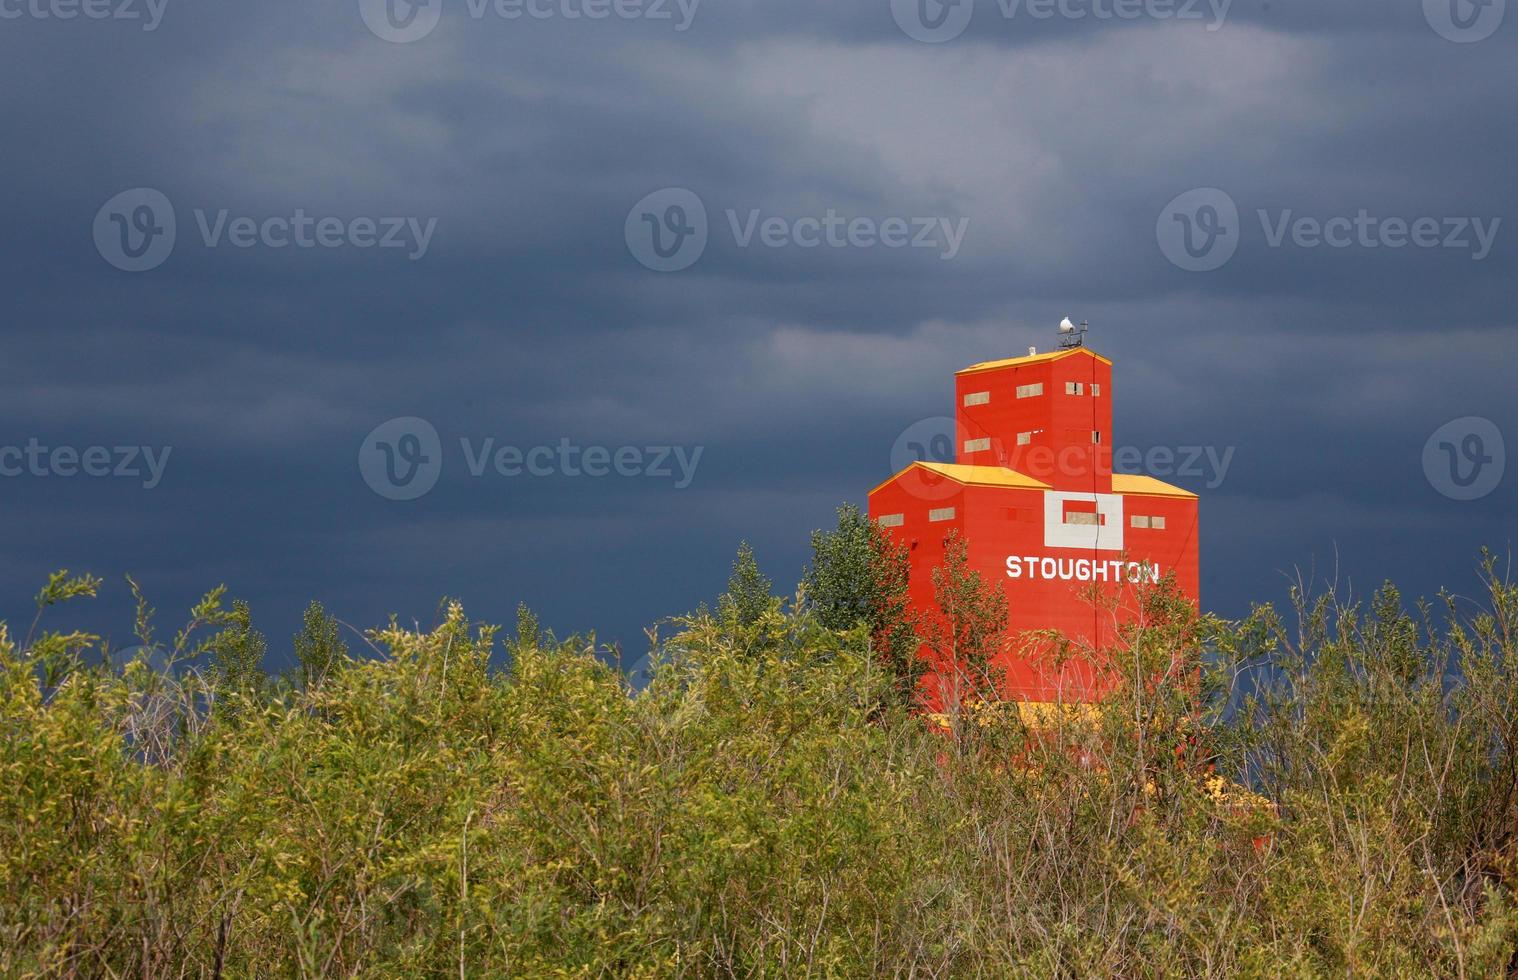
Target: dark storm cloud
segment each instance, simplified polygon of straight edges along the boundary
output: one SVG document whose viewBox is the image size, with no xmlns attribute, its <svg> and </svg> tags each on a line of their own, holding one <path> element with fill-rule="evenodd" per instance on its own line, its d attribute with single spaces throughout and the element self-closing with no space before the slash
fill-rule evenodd
<svg viewBox="0 0 1518 980">
<path fill-rule="evenodd" d="M 6 332 L 1 444 L 173 446 L 162 485 L 73 477 L 5 477 L 3 612 L 15 621 L 44 573 L 57 565 L 139 575 L 168 617 L 220 580 L 254 601 L 279 648 L 307 597 L 321 596 L 349 621 L 375 623 L 391 611 L 426 620 L 445 593 L 500 621 L 524 598 L 562 630 L 596 628 L 637 648 L 641 626 L 713 595 L 742 536 L 784 587 L 801 571 L 807 532 L 889 473 L 892 443 L 917 420 L 951 413 L 953 369 L 1047 343 L 1065 311 L 1092 320 L 1094 345 L 1117 360 L 1118 444 L 1232 449 L 1227 478 L 1204 499 L 1204 600 L 1227 613 L 1280 594 L 1280 570 L 1337 559 L 1359 585 L 1390 575 L 1421 591 L 1467 580 L 1478 545 L 1506 546 L 1513 533 L 1511 479 L 1476 503 L 1444 498 L 1423 476 L 1423 442 L 1447 420 L 1477 415 L 1518 433 L 1508 379 L 1516 350 L 1514 319 L 1515 22 L 1470 45 L 1441 38 L 1418 2 L 1233 3 L 1219 29 L 1175 20 L 1002 16 L 995 0 L 979 0 L 962 37 L 938 46 L 910 40 L 886 3 L 700 3 L 687 31 L 654 20 L 472 19 L 460 0 L 417 42 L 386 44 L 366 30 L 356 4 L 169 5 L 157 31 L 120 21 L 0 20 L 0 197 Z M 463 438 L 500 444 L 702 447 L 689 488 L 650 478 L 470 477 L 460 455 Z M 205 246 L 195 216 L 289 217 L 435 220 L 427 251 Z M 960 250 L 746 246 L 733 229 L 756 216 L 794 222 L 827 216 L 967 221 Z M 365 433 L 397 416 L 422 416 L 438 429 L 447 460 L 437 488 L 417 501 L 394 502 L 369 491 L 355 462 Z M 1272 244 L 1272 228 L 1364 213 L 1375 220 L 1479 219 L 1497 231 L 1484 258 L 1469 249 Z M 97 254 L 90 227 L 105 200 L 131 187 L 155 187 L 173 200 L 179 228 L 173 256 L 150 272 L 121 273 Z M 622 228 L 635 201 L 665 186 L 692 190 L 708 210 L 710 242 L 690 269 L 655 274 L 631 255 Z M 1156 222 L 1173 197 L 1203 186 L 1225 190 L 1240 212 L 1238 251 L 1215 271 L 1183 272 L 1156 245 Z M 101 616 L 118 632 L 126 610 L 117 585 Z"/>
</svg>

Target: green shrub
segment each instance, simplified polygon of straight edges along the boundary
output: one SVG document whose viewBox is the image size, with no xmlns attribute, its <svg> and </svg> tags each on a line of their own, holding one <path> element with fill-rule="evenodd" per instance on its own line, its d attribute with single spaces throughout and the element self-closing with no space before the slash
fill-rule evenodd
<svg viewBox="0 0 1518 980">
<path fill-rule="evenodd" d="M 7 976 L 830 975 L 1504 975 L 1518 950 L 1518 761 L 1518 667 L 1512 656 L 1518 590 L 1491 575 L 1488 608 L 1473 614 L 1448 601 L 1442 627 L 1386 589 L 1367 607 L 1299 596 L 1295 618 L 1264 607 L 1240 624 L 1199 619 L 1161 588 L 1113 651 L 1066 651 L 1114 663 L 1115 688 L 1102 704 L 1037 721 L 982 701 L 975 722 L 946 737 L 902 705 L 898 675 L 872 648 L 879 624 L 824 623 L 816 604 L 772 598 L 737 616 L 689 615 L 660 646 L 648 689 L 632 693 L 592 640 L 554 641 L 524 610 L 506 670 L 491 667 L 497 631 L 470 623 L 457 603 L 427 632 L 390 625 L 368 635 L 377 656 L 350 656 L 318 614 L 307 631 L 322 645 L 314 683 L 249 682 L 240 667 L 261 644 L 243 609 L 212 593 L 166 651 L 167 671 L 141 657 L 122 665 L 86 633 L 0 634 L 0 972 Z M 1232 713 L 1222 710 L 1235 674 L 1260 669 L 1273 681 Z M 58 576 L 39 598 L 39 610 L 96 591 L 98 581 Z M 1259 797 L 1216 775 L 1248 780 Z"/>
</svg>

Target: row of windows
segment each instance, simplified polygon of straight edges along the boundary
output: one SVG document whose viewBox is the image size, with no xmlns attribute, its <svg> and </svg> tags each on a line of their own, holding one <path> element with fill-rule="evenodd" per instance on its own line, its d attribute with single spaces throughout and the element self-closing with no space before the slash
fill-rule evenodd
<svg viewBox="0 0 1518 980">
<path fill-rule="evenodd" d="M 1043 382 L 1018 386 L 1015 390 L 1015 397 L 1019 399 L 1042 396 L 1046 390 Z M 963 406 L 968 407 L 990 404 L 991 399 L 991 391 L 967 393 L 963 398 Z M 1087 384 L 1080 382 L 1066 382 L 1065 390 L 1067 395 L 1085 395 Z M 1097 397 L 1101 395 L 1101 384 L 1091 383 L 1089 387 L 1091 396 Z"/>
<path fill-rule="evenodd" d="M 1094 512 L 1070 512 L 1065 515 L 1064 523 L 1068 525 L 1087 526 L 1101 526 L 1100 515 Z M 1131 527 L 1136 528 L 1163 530 L 1166 526 L 1166 518 L 1159 516 L 1140 516 L 1136 515 L 1131 517 Z"/>
<path fill-rule="evenodd" d="M 1101 526 L 1101 516 L 1094 512 L 1068 512 L 1064 518 L 1064 524 L 1079 526 Z M 1161 516 L 1147 516 L 1133 515 L 1131 519 L 1131 527 L 1138 528 L 1164 530 L 1166 526 L 1166 519 Z M 930 510 L 928 517 L 930 522 L 939 522 L 953 520 L 957 514 L 954 507 Z M 882 527 L 900 527 L 904 525 L 904 514 L 890 514 L 877 517 L 877 524 Z M 1009 508 L 1006 515 L 1012 520 L 1032 519 L 1034 512 Z"/>
<path fill-rule="evenodd" d="M 956 509 L 952 507 L 929 510 L 928 516 L 929 522 L 940 522 L 952 520 L 956 517 Z M 904 523 L 904 514 L 883 515 L 876 519 L 878 525 L 882 527 L 901 527 Z"/>
<path fill-rule="evenodd" d="M 1034 436 L 1043 432 L 1045 430 L 1032 430 L 1018 433 L 1016 439 L 1017 445 L 1022 446 L 1030 445 Z M 1072 443 L 1080 441 L 1086 436 L 1085 430 L 1067 430 L 1066 435 L 1067 441 Z M 1092 444 L 1101 444 L 1101 432 L 1098 430 L 1089 432 Z M 971 451 L 967 442 L 966 450 Z"/>
<path fill-rule="evenodd" d="M 989 437 L 964 441 L 963 452 L 970 453 L 988 451 L 991 447 L 991 441 Z M 1021 446 L 1030 445 L 1033 437 L 1045 430 L 1031 430 L 1018 433 L 1016 437 L 1016 445 Z M 1083 440 L 1087 433 L 1083 430 L 1069 430 L 1066 434 L 1068 441 L 1072 443 Z M 1101 444 L 1101 431 L 1091 431 L 1089 435 L 1093 444 Z"/>
</svg>

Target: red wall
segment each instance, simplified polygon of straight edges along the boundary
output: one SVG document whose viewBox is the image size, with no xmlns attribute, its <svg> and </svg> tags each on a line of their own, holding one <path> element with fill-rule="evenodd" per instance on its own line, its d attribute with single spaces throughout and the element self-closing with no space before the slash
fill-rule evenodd
<svg viewBox="0 0 1518 980">
<path fill-rule="evenodd" d="M 938 610 L 930 575 L 943 561 L 946 537 L 956 529 L 967 539 L 970 566 L 1007 595 L 1013 647 L 999 662 L 1005 671 L 1005 696 L 1039 701 L 1088 699 L 1099 693 L 1093 668 L 1076 662 L 1057 668 L 1042 645 L 1030 643 L 1027 631 L 1054 630 L 1074 641 L 1102 648 L 1115 642 L 1117 624 L 1133 620 L 1136 591 L 1148 586 L 1127 581 L 1145 561 L 1165 576 L 1173 572 L 1181 592 L 1199 603 L 1198 500 L 1191 495 L 1114 494 L 1111 467 L 1112 393 L 1110 364 L 1085 349 L 1058 358 L 961 373 L 956 378 L 959 464 L 1007 467 L 1048 484 L 1051 490 L 965 484 L 911 466 L 869 495 L 869 516 L 903 514 L 903 525 L 886 529 L 909 548 L 913 608 L 930 615 Z M 1108 511 L 1098 527 L 1066 527 L 1066 510 L 1096 512 L 1099 504 L 1078 499 L 1093 494 Z M 1039 382 L 1045 384 L 1044 395 L 1017 399 L 1016 386 Z M 1163 517 L 1165 529 L 1132 527 L 1133 516 Z M 964 439 L 991 437 L 989 451 L 964 452 Z M 989 404 L 964 406 L 965 394 L 990 391 Z M 1116 609 L 1102 608 L 1092 602 L 1093 588 L 1117 602 Z M 1044 429 L 1028 446 L 1016 446 L 1017 432 Z M 928 511 L 953 507 L 952 520 L 930 522 Z M 1081 381 L 1084 394 L 1066 394 L 1066 381 Z M 936 684 L 929 678 L 930 703 L 936 700 Z M 1101 443 L 1090 442 L 1092 430 L 1101 432 Z"/>
<path fill-rule="evenodd" d="M 1000 662 L 1005 671 L 1005 696 L 1035 700 L 1084 700 L 1097 694 L 1090 668 L 1075 663 L 1057 670 L 1041 647 L 1029 644 L 1025 631 L 1054 629 L 1072 640 L 1100 647 L 1114 642 L 1116 624 L 1132 620 L 1137 586 L 1125 580 L 1136 571 L 1127 564 L 1148 562 L 1163 574 L 1174 572 L 1181 591 L 1195 600 L 1199 599 L 1198 510 L 1196 498 L 1126 495 L 1122 499 L 1125 526 L 1135 515 L 1165 517 L 1165 530 L 1125 527 L 1123 551 L 1045 546 L 1045 490 L 958 486 L 949 480 L 934 483 L 911 475 L 885 485 L 870 496 L 870 515 L 904 514 L 904 526 L 886 530 L 909 548 L 911 598 L 914 609 L 930 614 L 937 609 L 931 571 L 942 564 L 948 532 L 957 529 L 967 540 L 970 566 L 1007 596 L 1013 648 Z M 1100 609 L 1088 598 L 1093 586 L 1118 602 L 1117 610 Z M 929 522 L 928 510 L 953 506 L 957 512 L 953 521 Z M 1099 582 L 1094 563 L 1124 562 L 1120 573 L 1107 563 L 1107 582 Z M 1016 575 L 1009 574 L 1008 557 L 1016 559 Z M 1031 575 L 1025 558 L 1038 560 Z M 1081 581 L 1081 572 L 1089 573 L 1091 581 Z"/>
<path fill-rule="evenodd" d="M 1084 349 L 1056 359 L 982 370 L 967 370 L 956 375 L 957 461 L 964 464 L 1007 466 L 1058 488 L 1110 493 L 1112 429 L 1112 366 Z M 990 449 L 965 453 L 965 441 L 985 436 L 991 439 Z M 1044 384 L 1044 395 L 1016 398 L 1017 388 L 1037 383 Z M 989 404 L 965 406 L 965 395 L 989 391 Z M 1066 394 L 1066 383 L 1074 381 L 1084 385 L 1084 395 Z M 1017 437 L 1020 432 L 1034 432 L 1030 444 L 1018 446 Z M 1091 443 L 1089 432 L 1100 432 L 1101 443 Z M 1101 394 L 1092 395 L 1094 384 Z"/>
</svg>

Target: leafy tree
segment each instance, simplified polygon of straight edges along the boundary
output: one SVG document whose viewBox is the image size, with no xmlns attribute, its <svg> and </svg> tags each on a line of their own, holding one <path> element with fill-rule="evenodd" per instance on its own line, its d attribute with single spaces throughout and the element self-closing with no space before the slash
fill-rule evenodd
<svg viewBox="0 0 1518 980">
<path fill-rule="evenodd" d="M 957 530 L 948 536 L 943 563 L 931 571 L 936 607 L 927 617 L 922 638 L 933 652 L 944 706 L 952 718 L 968 697 L 997 700 L 1001 684 L 993 661 L 1007 646 L 1007 599 L 1000 586 L 992 587 L 969 565 L 967 543 Z"/>
<path fill-rule="evenodd" d="M 863 623 L 868 631 L 872 648 L 896 680 L 896 689 L 903 704 L 914 702 L 923 668 L 909 595 L 909 565 L 906 549 L 850 502 L 839 507 L 836 527 L 832 531 L 814 530 L 811 539 L 813 556 L 803 575 L 806 600 L 822 624 L 832 630 L 849 630 Z"/>
<path fill-rule="evenodd" d="M 210 645 L 218 687 L 222 691 L 254 693 L 261 689 L 264 678 L 262 666 L 267 647 L 264 635 L 252 627 L 249 604 L 243 600 L 234 600 L 232 610 L 226 615 L 226 624 Z"/>
<path fill-rule="evenodd" d="M 304 612 L 302 629 L 294 638 L 294 648 L 299 667 L 299 674 L 302 686 L 308 688 L 322 682 L 348 658 L 348 647 L 341 637 L 339 624 L 335 618 L 328 615 L 320 602 L 313 600 Z"/>
<path fill-rule="evenodd" d="M 719 600 L 719 610 L 733 619 L 739 627 L 746 629 L 756 625 L 770 605 L 772 598 L 772 581 L 761 573 L 750 545 L 744 540 L 740 545 L 731 572 L 726 593 Z"/>
<path fill-rule="evenodd" d="M 517 619 L 515 649 L 534 649 L 542 645 L 544 641 L 539 618 L 526 604 L 519 602 L 516 614 Z"/>
</svg>

